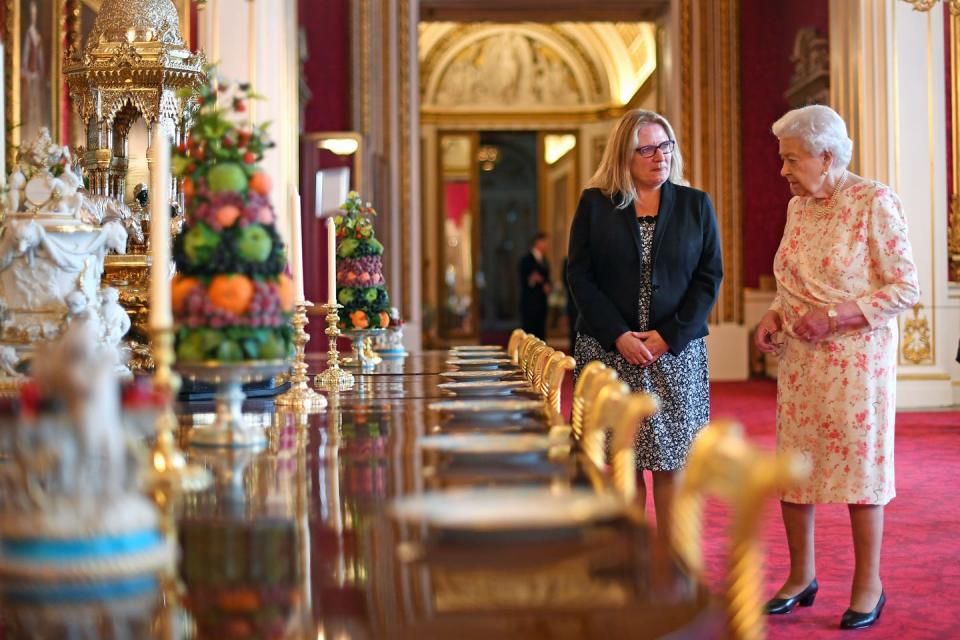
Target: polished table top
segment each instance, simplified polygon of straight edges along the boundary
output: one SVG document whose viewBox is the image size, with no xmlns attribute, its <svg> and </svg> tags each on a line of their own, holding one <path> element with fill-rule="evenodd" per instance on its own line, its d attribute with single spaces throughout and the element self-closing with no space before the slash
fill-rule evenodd
<svg viewBox="0 0 960 640">
<path fill-rule="evenodd" d="M 604 486 L 605 477 L 578 455 L 453 456 L 419 449 L 416 438 L 434 432 L 547 430 L 542 420 L 452 423 L 427 405 L 453 396 L 439 387 L 449 354 L 434 352 L 383 363 L 370 372 L 359 374 L 352 390 L 331 396 L 327 410 L 310 415 L 277 412 L 269 400 L 247 400 L 244 419 L 266 430 L 270 444 L 262 452 L 188 449 L 189 458 L 210 468 L 216 480 L 209 490 L 180 497 L 171 513 L 181 552 L 175 577 L 163 578 L 156 594 L 109 598 L 92 606 L 3 602 L 8 637 L 31 637 L 41 628 L 52 637 L 81 637 L 82 628 L 98 630 L 89 637 L 128 638 L 499 638 L 682 637 L 701 638 L 722 635 L 722 616 L 704 587 L 684 572 L 636 515 L 583 526 L 521 531 L 444 531 L 391 519 L 387 508 L 393 497 L 456 486 Z M 212 422 L 212 404 L 179 405 L 181 435 Z M 321 370 L 320 360 L 313 360 L 311 371 Z"/>
</svg>

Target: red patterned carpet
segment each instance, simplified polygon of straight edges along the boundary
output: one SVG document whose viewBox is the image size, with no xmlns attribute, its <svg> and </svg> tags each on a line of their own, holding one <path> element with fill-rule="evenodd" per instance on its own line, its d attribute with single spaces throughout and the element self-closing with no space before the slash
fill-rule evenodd
<svg viewBox="0 0 960 640">
<path fill-rule="evenodd" d="M 848 602 L 853 563 L 852 544 L 847 509 L 841 505 L 824 505 L 817 509 L 816 553 L 820 591 L 814 606 L 768 620 L 769 638 L 849 638 L 852 633 L 879 639 L 903 640 L 960 638 L 960 501 L 956 492 L 960 475 L 960 411 L 898 412 L 896 427 L 896 472 L 897 496 L 887 508 L 882 563 L 882 576 L 888 601 L 880 620 L 871 630 L 851 632 L 836 628 Z M 773 449 L 775 436 L 775 383 L 764 381 L 713 384 L 712 413 L 713 417 L 733 417 L 743 424 L 752 440 L 765 448 Z M 766 594 L 773 594 L 787 574 L 788 555 L 777 503 L 771 500 L 762 525 L 762 537 L 766 553 Z M 709 561 L 708 583 L 722 589 L 723 563 L 726 552 L 722 530 L 725 520 L 722 508 L 710 507 L 704 533 Z"/>
</svg>

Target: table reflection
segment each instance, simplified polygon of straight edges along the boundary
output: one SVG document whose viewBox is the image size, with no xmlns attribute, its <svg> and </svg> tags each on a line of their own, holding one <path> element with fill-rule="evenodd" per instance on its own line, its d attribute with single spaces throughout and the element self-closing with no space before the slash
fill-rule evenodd
<svg viewBox="0 0 960 640">
<path fill-rule="evenodd" d="M 387 513 L 393 497 L 457 487 L 561 486 L 604 487 L 605 479 L 581 457 L 568 451 L 488 456 L 464 456 L 420 449 L 416 440 L 427 433 L 486 432 L 505 428 L 500 422 L 451 421 L 428 405 L 451 396 L 438 387 L 447 354 L 426 354 L 389 362 L 398 372 L 379 369 L 359 375 L 355 391 L 330 395 L 327 410 L 311 415 L 277 412 L 270 402 L 248 400 L 243 410 L 250 425 L 264 431 L 269 444 L 262 452 L 187 448 L 188 457 L 211 470 L 216 482 L 203 492 L 178 496 L 172 517 L 181 551 L 175 574 L 167 583 L 158 580 L 153 592 L 96 604 L 97 618 L 49 613 L 47 604 L 3 602 L 6 628 L 31 632 L 45 615 L 49 618 L 47 637 L 72 637 L 66 633 L 90 628 L 119 630 L 106 638 L 281 638 L 356 639 L 373 638 L 656 637 L 675 632 L 679 638 L 717 636 L 719 619 L 703 586 L 688 576 L 651 537 L 645 524 L 632 515 L 583 526 L 534 531 L 490 532 L 451 531 L 395 521 Z M 186 442 L 190 429 L 203 428 L 212 418 L 210 405 L 180 405 L 181 442 Z M 544 420 L 524 417 L 518 429 L 545 433 Z"/>
</svg>

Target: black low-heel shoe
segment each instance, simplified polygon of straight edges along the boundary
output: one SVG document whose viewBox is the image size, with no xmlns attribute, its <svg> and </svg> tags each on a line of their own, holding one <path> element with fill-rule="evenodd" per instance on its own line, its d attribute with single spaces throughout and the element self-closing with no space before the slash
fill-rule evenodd
<svg viewBox="0 0 960 640">
<path fill-rule="evenodd" d="M 818 582 L 815 578 L 807 587 L 795 596 L 788 598 L 774 598 L 769 600 L 765 606 L 765 610 L 768 615 L 778 615 L 790 613 L 798 604 L 802 607 L 809 607 L 813 605 L 819 588 Z"/>
<path fill-rule="evenodd" d="M 843 615 L 840 624 L 840 629 L 860 629 L 872 626 L 879 618 L 886 602 L 885 594 L 882 590 L 879 600 L 873 610 L 867 613 L 858 612 L 848 608 Z"/>
</svg>

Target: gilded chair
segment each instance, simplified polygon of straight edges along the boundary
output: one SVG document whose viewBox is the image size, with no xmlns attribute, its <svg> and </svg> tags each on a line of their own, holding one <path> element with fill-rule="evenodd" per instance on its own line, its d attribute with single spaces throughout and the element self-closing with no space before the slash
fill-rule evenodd
<svg viewBox="0 0 960 640">
<path fill-rule="evenodd" d="M 631 393 L 627 385 L 619 380 L 609 380 L 599 388 L 584 417 L 581 447 L 584 454 L 597 468 L 604 469 L 606 465 L 605 445 L 607 432 L 611 432 L 610 445 L 610 469 L 612 485 L 626 500 L 631 501 L 636 497 L 636 473 L 634 452 L 636 435 L 641 422 L 655 413 L 658 408 L 658 402 L 653 396 L 643 393 Z"/>
<path fill-rule="evenodd" d="M 572 371 L 575 367 L 575 360 L 561 351 L 554 351 L 545 363 L 542 381 L 542 391 L 546 398 L 548 408 L 557 414 L 560 414 L 562 404 L 561 399 L 561 393 L 563 381 L 567 372 Z"/>
<path fill-rule="evenodd" d="M 519 364 L 519 350 L 524 339 L 528 334 L 522 329 L 518 328 L 513 330 L 509 339 L 507 348 L 507 352 L 514 364 Z"/>
<path fill-rule="evenodd" d="M 673 547 L 688 569 L 697 574 L 703 571 L 702 536 L 703 499 L 709 494 L 729 503 L 733 509 L 733 521 L 730 533 L 731 543 L 728 560 L 727 593 L 729 636 L 736 640 L 754 640 L 764 637 L 764 617 L 762 609 L 762 556 L 757 540 L 757 531 L 764 501 L 768 495 L 804 477 L 808 472 L 799 456 L 777 456 L 761 451 L 746 440 L 740 425 L 731 421 L 715 421 L 703 429 L 694 442 L 689 455 L 683 480 L 674 505 L 670 535 Z"/>
<path fill-rule="evenodd" d="M 519 352 L 519 365 L 522 372 L 527 381 L 533 384 L 534 361 L 535 354 L 538 350 L 546 346 L 541 340 L 532 335 L 528 334 L 524 339 Z"/>
<path fill-rule="evenodd" d="M 544 387 L 544 377 L 546 365 L 549 360 L 556 351 L 545 343 L 539 340 L 538 343 L 532 350 L 531 377 L 531 383 L 534 389 L 542 395 L 546 395 Z"/>
<path fill-rule="evenodd" d="M 583 432 L 583 422 L 584 414 L 598 390 L 606 383 L 618 379 L 618 374 L 598 360 L 588 362 L 581 371 L 574 388 L 572 403 L 571 422 L 571 428 L 574 439 L 580 440 Z"/>
</svg>

